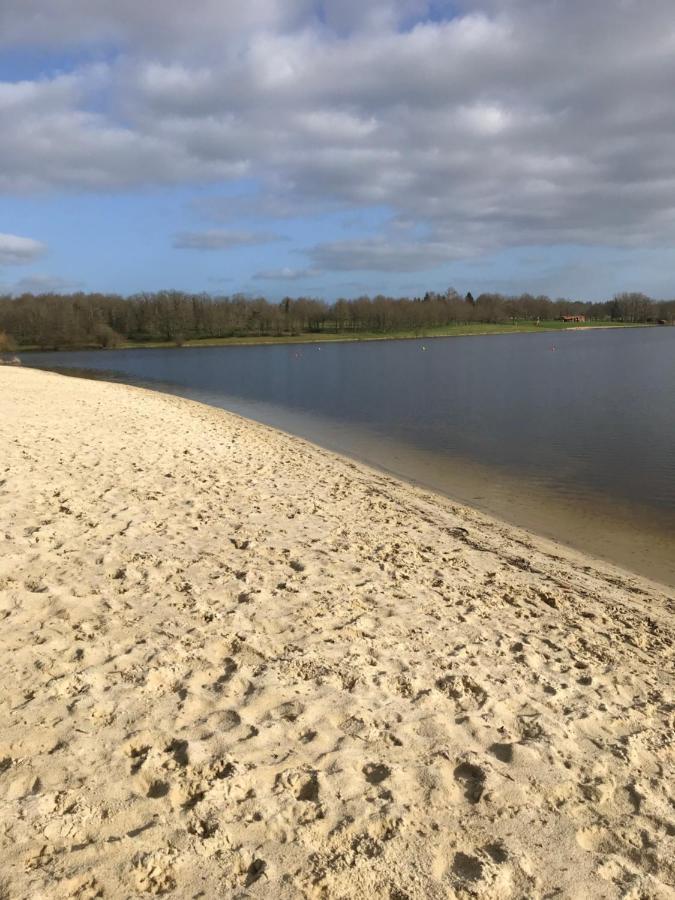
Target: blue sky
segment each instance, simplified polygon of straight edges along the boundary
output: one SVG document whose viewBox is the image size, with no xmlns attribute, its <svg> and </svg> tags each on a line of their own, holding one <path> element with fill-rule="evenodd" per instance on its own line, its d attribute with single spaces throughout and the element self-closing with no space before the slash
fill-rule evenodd
<svg viewBox="0 0 675 900">
<path fill-rule="evenodd" d="M 529 292 L 600 299 L 622 290 L 643 290 L 657 297 L 675 296 L 675 114 L 670 94 L 675 78 L 675 13 L 670 3 L 632 4 L 499 0 L 429 3 L 424 0 L 378 0 L 366 5 L 348 0 L 253 0 L 249 5 L 197 0 L 189 17 L 179 0 L 98 0 L 4 0 L 0 14 L 0 284 L 2 291 L 73 289 L 132 292 L 164 288 L 268 295 L 356 296 L 363 293 L 420 294 L 427 290 Z"/>
</svg>

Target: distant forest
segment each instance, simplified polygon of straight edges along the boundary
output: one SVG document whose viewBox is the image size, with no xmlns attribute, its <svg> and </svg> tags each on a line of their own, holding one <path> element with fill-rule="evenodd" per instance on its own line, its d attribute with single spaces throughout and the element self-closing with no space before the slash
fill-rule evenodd
<svg viewBox="0 0 675 900">
<path fill-rule="evenodd" d="M 470 293 L 463 297 L 451 288 L 444 293 L 427 293 L 420 298 L 363 297 L 329 303 L 311 298 L 286 298 L 279 303 L 243 295 L 215 296 L 169 290 L 123 297 L 115 294 L 88 293 L 0 296 L 0 349 L 25 348 L 114 347 L 126 342 L 169 342 L 179 344 L 187 340 L 253 336 L 272 336 L 331 333 L 357 334 L 364 333 L 415 332 L 464 323 L 508 323 L 548 321 L 567 316 L 585 315 L 587 321 L 637 323 L 675 321 L 675 300 L 655 301 L 640 293 L 623 293 L 606 302 L 587 302 L 528 295 L 513 296 L 485 293 L 475 298 Z"/>
</svg>

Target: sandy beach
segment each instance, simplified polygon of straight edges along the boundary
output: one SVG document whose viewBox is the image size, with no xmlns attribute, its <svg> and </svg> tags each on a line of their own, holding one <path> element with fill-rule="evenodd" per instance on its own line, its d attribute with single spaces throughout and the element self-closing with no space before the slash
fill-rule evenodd
<svg viewBox="0 0 675 900">
<path fill-rule="evenodd" d="M 267 427 L 188 401 L 135 388 L 10 367 L 0 368 L 0 681 L 0 898 L 126 898 L 165 894 L 181 898 L 543 898 L 675 898 L 674 598 L 667 588 L 545 540 Z"/>
</svg>

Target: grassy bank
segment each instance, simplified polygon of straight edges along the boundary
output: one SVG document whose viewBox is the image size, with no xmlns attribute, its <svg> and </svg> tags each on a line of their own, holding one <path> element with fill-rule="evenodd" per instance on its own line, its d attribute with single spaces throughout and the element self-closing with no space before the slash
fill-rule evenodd
<svg viewBox="0 0 675 900">
<path fill-rule="evenodd" d="M 253 345 L 370 341 L 383 340 L 398 340 L 477 335 L 550 332 L 574 329 L 603 328 L 648 327 L 623 323 L 597 322 L 569 324 L 554 320 L 542 322 L 539 326 L 532 322 L 526 322 L 511 324 L 469 323 L 425 328 L 390 331 L 340 332 L 319 332 L 290 335 L 256 335 L 196 339 L 183 341 L 181 346 L 192 347 L 204 346 Z M 134 348 L 163 348 L 177 346 L 173 341 L 161 342 L 126 342 L 122 345 L 125 349 Z"/>
<path fill-rule="evenodd" d="M 234 346 L 338 342 L 426 339 L 460 336 L 525 333 L 557 332 L 571 330 L 607 328 L 652 327 L 644 324 L 605 322 L 599 321 L 583 323 L 566 323 L 556 320 L 546 320 L 538 325 L 530 321 L 508 324 L 470 323 L 413 329 L 385 331 L 342 332 L 326 331 L 277 335 L 244 335 L 224 337 L 209 337 L 172 341 L 125 341 L 110 349 L 152 349 L 180 347 Z M 40 347 L 33 345 L 19 347 L 17 352 L 26 352 L 57 349 L 64 350 L 101 349 L 99 345 L 86 344 L 51 348 Z"/>
</svg>

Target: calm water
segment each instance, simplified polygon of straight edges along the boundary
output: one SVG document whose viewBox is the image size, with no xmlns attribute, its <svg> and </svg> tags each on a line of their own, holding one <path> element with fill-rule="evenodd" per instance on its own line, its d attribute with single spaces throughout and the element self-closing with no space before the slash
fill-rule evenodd
<svg viewBox="0 0 675 900">
<path fill-rule="evenodd" d="M 45 368 L 95 370 L 108 377 L 169 391 L 246 415 L 347 453 L 533 529 L 665 581 L 675 584 L 675 329 L 655 328 L 385 342 L 24 354 L 24 364 Z"/>
</svg>

